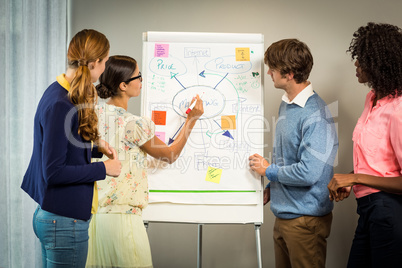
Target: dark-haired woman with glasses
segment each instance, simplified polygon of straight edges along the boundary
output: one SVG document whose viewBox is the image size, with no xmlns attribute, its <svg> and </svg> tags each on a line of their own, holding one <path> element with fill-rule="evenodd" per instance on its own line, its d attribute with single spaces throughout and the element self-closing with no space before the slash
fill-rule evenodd
<svg viewBox="0 0 402 268">
<path fill-rule="evenodd" d="M 99 79 L 100 83 L 96 87 L 99 96 L 104 99 L 110 98 L 105 103 L 98 106 L 99 130 L 102 138 L 107 141 L 112 147 L 116 148 L 122 167 L 120 176 L 116 178 L 107 176 L 103 182 L 98 184 L 99 194 L 99 207 L 91 222 L 89 234 L 89 250 L 87 262 L 87 267 L 152 267 L 152 261 L 148 237 L 142 219 L 142 210 L 148 205 L 147 154 L 153 157 L 172 164 L 179 156 L 197 120 L 203 113 L 203 102 L 197 95 L 197 101 L 193 110 L 189 113 L 186 121 L 178 137 L 169 147 L 154 134 L 154 123 L 148 118 L 131 114 L 127 110 L 129 98 L 139 96 L 142 86 L 142 78 L 137 63 L 133 58 L 126 56 L 111 56 L 107 62 L 105 70 Z"/>
</svg>

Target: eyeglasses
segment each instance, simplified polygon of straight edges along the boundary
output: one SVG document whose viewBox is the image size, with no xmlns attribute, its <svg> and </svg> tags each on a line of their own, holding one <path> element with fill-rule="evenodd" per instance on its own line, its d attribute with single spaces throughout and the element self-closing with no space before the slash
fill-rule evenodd
<svg viewBox="0 0 402 268">
<path fill-rule="evenodd" d="M 140 71 L 139 74 L 140 75 L 131 78 L 123 82 L 127 84 L 132 81 L 136 79 L 137 79 L 141 80 L 139 81 L 142 82 L 142 76 Z"/>
</svg>

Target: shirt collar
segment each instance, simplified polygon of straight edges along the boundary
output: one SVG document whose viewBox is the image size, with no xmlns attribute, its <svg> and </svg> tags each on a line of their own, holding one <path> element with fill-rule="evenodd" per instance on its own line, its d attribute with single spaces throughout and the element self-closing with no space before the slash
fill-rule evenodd
<svg viewBox="0 0 402 268">
<path fill-rule="evenodd" d="M 288 104 L 296 104 L 301 107 L 304 108 L 305 105 L 310 96 L 312 96 L 314 93 L 313 88 L 311 83 L 300 92 L 298 94 L 292 101 L 289 101 L 288 95 L 285 91 L 285 93 L 282 97 L 282 100 Z"/>
<path fill-rule="evenodd" d="M 385 105 L 390 102 L 392 102 L 394 98 L 390 95 L 386 96 L 378 100 L 377 101 L 376 106 L 378 106 L 380 107 Z M 373 103 L 376 96 L 375 93 L 374 89 L 370 91 L 371 95 L 371 107 Z"/>
<path fill-rule="evenodd" d="M 66 80 L 65 75 L 66 74 L 62 74 L 58 76 L 57 77 L 56 79 L 57 81 L 62 87 L 68 91 L 70 90 L 70 83 Z"/>
</svg>

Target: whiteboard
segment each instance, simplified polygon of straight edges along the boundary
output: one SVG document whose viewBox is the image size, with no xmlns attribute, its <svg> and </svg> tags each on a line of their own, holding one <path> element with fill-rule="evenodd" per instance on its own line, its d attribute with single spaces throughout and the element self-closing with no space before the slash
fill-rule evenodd
<svg viewBox="0 0 402 268">
<path fill-rule="evenodd" d="M 263 34 L 198 33 L 170 32 L 146 32 L 143 36 L 143 66 L 142 115 L 151 118 L 155 124 L 155 134 L 168 145 L 172 143 L 186 120 L 186 111 L 189 107 L 191 99 L 197 94 L 203 97 L 204 113 L 195 125 L 186 145 L 178 159 L 171 165 L 148 156 L 149 205 L 143 212 L 143 220 L 150 221 L 209 223 L 262 223 L 263 219 L 262 195 L 263 191 L 262 178 L 248 168 L 248 157 L 255 152 L 263 156 L 264 142 L 264 132 L 269 130 L 264 118 L 262 75 L 263 45 Z"/>
</svg>

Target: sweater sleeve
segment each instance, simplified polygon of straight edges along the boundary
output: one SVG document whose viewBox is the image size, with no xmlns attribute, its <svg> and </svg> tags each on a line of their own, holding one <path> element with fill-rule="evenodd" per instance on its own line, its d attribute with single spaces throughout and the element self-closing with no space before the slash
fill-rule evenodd
<svg viewBox="0 0 402 268">
<path fill-rule="evenodd" d="M 333 165 L 337 150 L 338 142 L 334 124 L 319 116 L 309 117 L 304 123 L 302 128 L 301 139 L 298 151 L 299 161 L 293 164 L 280 166 L 272 165 L 272 168 L 268 168 L 266 172 L 268 179 L 274 182 L 277 181 L 284 185 L 300 187 L 313 186 L 322 176 L 324 169 L 327 165 Z"/>
<path fill-rule="evenodd" d="M 83 152 L 81 157 L 85 157 L 85 144 L 76 140 L 72 141 L 69 141 L 69 138 L 75 139 L 71 132 L 71 115 L 75 113 L 75 107 L 71 107 L 68 103 L 62 102 L 58 102 L 50 106 L 49 109 L 44 112 L 42 122 L 43 139 L 42 154 L 42 167 L 45 179 L 48 185 L 59 185 L 85 183 L 92 182 L 98 180 L 104 179 L 106 175 L 106 170 L 103 162 L 78 165 L 69 165 L 67 162 L 68 148 L 69 142 L 75 142 L 76 146 L 80 146 Z"/>
<path fill-rule="evenodd" d="M 103 153 L 99 152 L 99 147 L 97 145 L 93 145 L 92 152 L 92 158 L 101 158 L 103 157 Z"/>
</svg>

